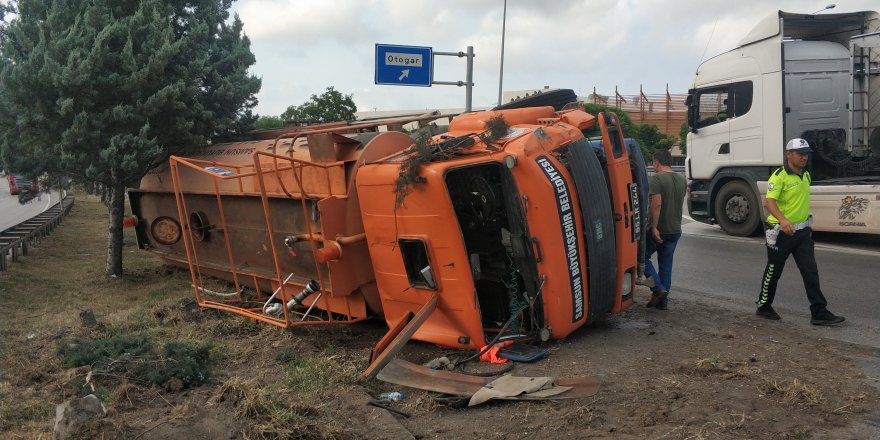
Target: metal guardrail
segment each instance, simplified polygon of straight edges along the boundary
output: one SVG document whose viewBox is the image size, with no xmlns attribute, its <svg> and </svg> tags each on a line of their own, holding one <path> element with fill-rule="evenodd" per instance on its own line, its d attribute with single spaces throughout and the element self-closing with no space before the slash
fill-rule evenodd
<svg viewBox="0 0 880 440">
<path fill-rule="evenodd" d="M 8 271 L 8 263 L 7 258 L 11 256 L 13 262 L 17 262 L 20 254 L 27 257 L 30 246 L 36 246 L 40 240 L 48 236 L 61 222 L 63 218 L 67 215 L 74 204 L 74 196 L 68 196 L 47 210 L 32 218 L 0 232 L 0 271 Z"/>
<path fill-rule="evenodd" d="M 685 172 L 685 166 L 683 165 L 673 165 L 671 167 L 673 171 L 679 173 L 684 174 Z M 654 170 L 653 166 L 651 165 L 646 166 L 648 174 L 653 174 Z"/>
</svg>

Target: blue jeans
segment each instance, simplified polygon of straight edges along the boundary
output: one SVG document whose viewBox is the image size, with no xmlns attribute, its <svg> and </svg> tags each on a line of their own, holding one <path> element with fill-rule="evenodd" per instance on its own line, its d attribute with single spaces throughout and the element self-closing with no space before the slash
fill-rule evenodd
<svg viewBox="0 0 880 440">
<path fill-rule="evenodd" d="M 672 233 L 670 234 L 661 234 L 662 243 L 656 243 L 653 238 L 649 236 L 646 245 L 646 262 L 645 273 L 653 279 L 654 283 L 652 291 L 656 292 L 662 290 L 669 292 L 671 289 L 671 282 L 674 252 L 678 241 L 681 237 L 681 233 Z M 656 251 L 659 269 L 659 274 L 655 268 L 651 261 L 651 257 Z M 665 304 L 669 301 L 665 297 L 661 303 Z"/>
</svg>

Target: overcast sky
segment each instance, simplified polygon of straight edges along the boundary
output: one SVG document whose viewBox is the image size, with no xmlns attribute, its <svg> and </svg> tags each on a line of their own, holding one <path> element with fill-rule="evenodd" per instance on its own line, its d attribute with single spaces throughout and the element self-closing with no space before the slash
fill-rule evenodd
<svg viewBox="0 0 880 440">
<path fill-rule="evenodd" d="M 401 110 L 464 107 L 465 88 L 438 84 L 431 87 L 374 85 L 376 43 L 432 47 L 435 52 L 460 52 L 472 45 L 475 53 L 473 107 L 493 106 L 498 100 L 502 23 L 504 0 L 239 0 L 232 6 L 244 23 L 256 61 L 251 72 L 263 79 L 257 114 L 278 115 L 291 105 L 299 105 L 331 86 L 345 94 L 351 94 L 359 110 Z M 640 83 L 648 94 L 664 93 L 667 83 L 671 93 L 685 93 L 701 60 L 733 48 L 758 21 L 778 10 L 812 13 L 830 3 L 826 0 L 543 0 L 507 0 L 503 87 L 504 91 L 549 87 L 574 89 L 581 97 L 590 94 L 595 86 L 599 94 L 612 94 L 616 85 L 621 94 L 638 94 Z M 464 58 L 439 56 L 435 57 L 434 81 L 465 81 L 466 64 Z M 880 9 L 878 0 L 844 0 L 825 14 Z"/>
</svg>

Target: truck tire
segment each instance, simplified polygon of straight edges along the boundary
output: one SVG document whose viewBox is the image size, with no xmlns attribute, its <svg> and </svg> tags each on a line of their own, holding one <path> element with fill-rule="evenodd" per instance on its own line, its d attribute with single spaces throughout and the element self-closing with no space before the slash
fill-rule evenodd
<svg viewBox="0 0 880 440">
<path fill-rule="evenodd" d="M 611 311 L 614 305 L 617 263 L 615 230 L 608 187 L 601 165 L 589 141 L 584 138 L 571 144 L 569 148 L 571 159 L 571 165 L 584 225 L 584 233 L 587 262 L 588 290 L 587 299 L 587 324 L 593 323 Z"/>
<path fill-rule="evenodd" d="M 758 198 L 750 186 L 742 180 L 736 180 L 725 183 L 714 198 L 714 215 L 717 222 L 727 234 L 737 236 L 751 236 L 756 232 L 761 221 L 760 217 L 763 209 L 759 206 Z"/>
<path fill-rule="evenodd" d="M 559 89 L 543 92 L 539 92 L 535 94 L 528 96 L 503 104 L 497 106 L 492 110 L 503 110 L 533 107 L 552 106 L 555 111 L 559 111 L 567 104 L 577 101 L 577 95 L 572 89 Z"/>
<path fill-rule="evenodd" d="M 633 181 L 638 185 L 638 198 L 640 211 L 641 227 L 641 232 L 638 245 L 637 270 L 638 277 L 644 276 L 646 256 L 645 239 L 650 222 L 648 213 L 649 197 L 649 180 L 645 162 L 640 147 L 635 143 L 628 143 L 628 154 Z"/>
<path fill-rule="evenodd" d="M 641 211 L 642 228 L 643 236 L 645 233 L 645 228 L 649 223 L 649 219 L 647 215 L 649 191 L 649 179 L 645 161 L 643 155 L 639 146 L 633 142 L 628 145 L 628 152 L 633 181 L 638 185 L 639 203 Z"/>
</svg>

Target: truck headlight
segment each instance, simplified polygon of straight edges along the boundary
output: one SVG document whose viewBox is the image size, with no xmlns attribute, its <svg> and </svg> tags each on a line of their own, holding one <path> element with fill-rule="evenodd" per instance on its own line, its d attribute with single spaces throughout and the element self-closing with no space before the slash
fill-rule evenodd
<svg viewBox="0 0 880 440">
<path fill-rule="evenodd" d="M 624 277 L 621 289 L 621 296 L 624 297 L 632 293 L 633 285 L 633 275 L 631 270 L 627 271 Z"/>
</svg>

